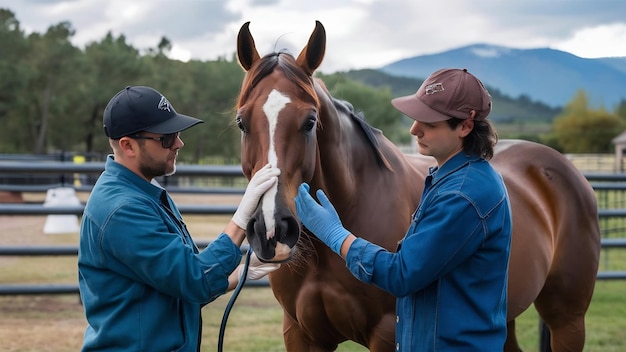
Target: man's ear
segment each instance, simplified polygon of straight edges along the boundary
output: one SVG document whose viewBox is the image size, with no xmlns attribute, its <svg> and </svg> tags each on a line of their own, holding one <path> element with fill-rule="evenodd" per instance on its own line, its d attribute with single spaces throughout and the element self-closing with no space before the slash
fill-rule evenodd
<svg viewBox="0 0 626 352">
<path fill-rule="evenodd" d="M 122 153 L 123 153 L 130 156 L 134 156 L 135 155 L 137 151 L 138 145 L 135 140 L 129 137 L 121 137 L 117 142 L 120 149 Z"/>
</svg>

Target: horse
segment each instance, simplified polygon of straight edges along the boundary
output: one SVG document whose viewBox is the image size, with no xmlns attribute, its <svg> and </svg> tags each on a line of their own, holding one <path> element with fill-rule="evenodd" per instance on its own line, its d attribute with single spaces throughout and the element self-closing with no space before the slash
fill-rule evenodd
<svg viewBox="0 0 626 352">
<path fill-rule="evenodd" d="M 282 169 L 277 184 L 263 196 L 246 229 L 247 242 L 261 261 L 283 263 L 279 269 L 269 274 L 270 286 L 283 311 L 283 339 L 287 351 L 333 351 L 344 341 L 351 340 L 373 351 L 394 351 L 395 298 L 375 287 L 360 282 L 349 273 L 343 260 L 300 225 L 295 209 L 294 198 L 301 182 L 309 182 L 311 191 L 322 189 L 334 204 L 344 226 L 355 234 L 393 251 L 404 235 L 419 201 L 429 166 L 434 165 L 434 158 L 405 154 L 378 130 L 369 125 L 350 103 L 332 97 L 324 83 L 313 75 L 325 56 L 326 31 L 318 20 L 308 42 L 296 58 L 285 50 L 260 56 L 249 28 L 250 22 L 243 24 L 237 36 L 237 58 L 245 74 L 237 100 L 235 123 L 241 130 L 241 164 L 244 175 L 249 179 L 254 172 L 267 163 Z M 600 252 L 600 234 L 595 193 L 585 178 L 562 154 L 544 145 L 523 140 L 499 140 L 491 163 L 502 174 L 510 196 L 513 224 L 509 274 L 506 351 L 520 351 L 515 334 L 515 318 L 533 304 L 549 331 L 551 348 L 555 351 L 582 351 L 585 338 L 584 318 L 593 294 Z"/>
</svg>

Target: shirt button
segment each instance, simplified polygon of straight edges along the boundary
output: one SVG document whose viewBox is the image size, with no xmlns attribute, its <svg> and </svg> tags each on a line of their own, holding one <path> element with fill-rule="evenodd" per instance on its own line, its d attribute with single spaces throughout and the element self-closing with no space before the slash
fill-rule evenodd
<svg viewBox="0 0 626 352">
<path fill-rule="evenodd" d="M 396 323 L 399 323 L 399 316 L 396 316 Z"/>
<path fill-rule="evenodd" d="M 400 347 L 399 343 L 396 343 L 396 350 L 399 351 Z"/>
</svg>

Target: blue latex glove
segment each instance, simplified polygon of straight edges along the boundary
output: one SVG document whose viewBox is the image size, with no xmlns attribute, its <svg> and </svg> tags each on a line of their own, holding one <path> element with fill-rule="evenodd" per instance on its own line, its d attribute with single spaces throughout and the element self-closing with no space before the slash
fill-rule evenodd
<svg viewBox="0 0 626 352">
<path fill-rule="evenodd" d="M 295 199 L 296 210 L 303 225 L 308 229 L 323 242 L 334 252 L 340 255 L 341 245 L 351 232 L 344 228 L 335 209 L 322 190 L 318 190 L 316 194 L 320 202 L 320 205 L 313 199 L 309 193 L 309 185 L 303 182 L 298 189 L 298 194 Z"/>
</svg>

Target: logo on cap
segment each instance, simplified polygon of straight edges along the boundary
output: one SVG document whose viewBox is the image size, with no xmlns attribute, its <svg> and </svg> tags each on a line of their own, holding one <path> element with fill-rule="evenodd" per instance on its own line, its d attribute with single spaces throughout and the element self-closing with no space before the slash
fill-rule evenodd
<svg viewBox="0 0 626 352">
<path fill-rule="evenodd" d="M 444 91 L 444 88 L 442 83 L 432 83 L 434 84 L 427 85 L 425 88 L 425 93 L 426 95 L 430 95 L 434 94 L 438 92 Z"/>
<path fill-rule="evenodd" d="M 161 96 L 161 98 L 158 104 L 158 109 L 163 110 L 170 112 L 171 112 L 171 106 L 168 100 L 163 96 Z"/>
</svg>

